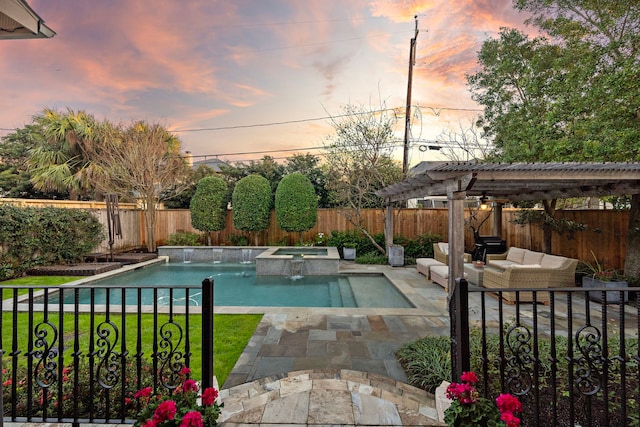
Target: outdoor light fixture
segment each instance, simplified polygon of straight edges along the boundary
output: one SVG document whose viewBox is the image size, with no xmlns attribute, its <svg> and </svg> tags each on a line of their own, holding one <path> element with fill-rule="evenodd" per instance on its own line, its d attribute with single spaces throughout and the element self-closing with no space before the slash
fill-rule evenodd
<svg viewBox="0 0 640 427">
<path fill-rule="evenodd" d="M 482 195 L 479 200 L 480 200 L 480 209 L 483 210 L 487 210 L 489 207 L 488 202 L 488 198 L 484 195 Z"/>
</svg>

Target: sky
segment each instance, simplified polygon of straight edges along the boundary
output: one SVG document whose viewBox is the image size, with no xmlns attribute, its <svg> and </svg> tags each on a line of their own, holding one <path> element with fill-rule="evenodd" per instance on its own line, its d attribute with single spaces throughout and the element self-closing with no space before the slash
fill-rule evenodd
<svg viewBox="0 0 640 427">
<path fill-rule="evenodd" d="M 0 40 L 0 137 L 31 122 L 32 117 L 45 108 L 83 110 L 97 118 L 124 123 L 140 120 L 161 124 L 179 136 L 183 150 L 192 152 L 196 160 L 215 157 L 231 162 L 257 160 L 267 154 L 281 160 L 295 153 L 319 155 L 332 130 L 330 116 L 339 116 L 346 105 L 364 106 L 368 109 L 396 108 L 403 116 L 407 97 L 410 41 L 415 34 L 417 15 L 418 29 L 412 84 L 412 120 L 409 155 L 410 167 L 424 160 L 444 160 L 440 152 L 419 149 L 442 139 L 443 134 L 467 127 L 481 111 L 467 88 L 465 75 L 477 71 L 477 54 L 484 40 L 497 36 L 501 27 L 525 28 L 526 16 L 513 9 L 510 0 L 103 0 L 28 0 L 29 4 L 56 34 L 53 39 Z M 398 119 L 396 158 L 403 159 L 404 117 Z"/>
</svg>

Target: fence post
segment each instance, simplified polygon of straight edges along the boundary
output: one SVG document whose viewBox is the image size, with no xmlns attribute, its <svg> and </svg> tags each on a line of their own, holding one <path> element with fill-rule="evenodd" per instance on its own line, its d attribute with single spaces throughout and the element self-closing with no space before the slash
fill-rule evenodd
<svg viewBox="0 0 640 427">
<path fill-rule="evenodd" d="M 463 372 L 470 371 L 470 356 L 469 333 L 468 300 L 468 282 L 463 278 L 456 278 L 452 296 L 449 302 L 450 323 L 451 329 L 450 333 L 451 345 L 451 358 L 452 369 L 451 371 L 451 382 L 459 382 L 460 376 Z"/>
<path fill-rule="evenodd" d="M 213 386 L 214 367 L 214 282 L 212 278 L 205 278 L 202 282 L 202 371 L 202 389 L 208 388 Z"/>
</svg>

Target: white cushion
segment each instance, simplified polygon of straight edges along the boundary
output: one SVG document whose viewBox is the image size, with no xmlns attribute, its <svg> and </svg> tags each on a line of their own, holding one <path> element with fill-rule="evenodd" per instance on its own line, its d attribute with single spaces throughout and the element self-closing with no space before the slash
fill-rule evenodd
<svg viewBox="0 0 640 427">
<path fill-rule="evenodd" d="M 539 264 L 513 264 L 508 267 L 509 268 L 541 268 L 541 265 Z"/>
<path fill-rule="evenodd" d="M 551 255 L 545 254 L 542 259 L 541 264 L 543 266 L 546 268 L 562 268 L 567 260 L 567 258 L 560 256 Z"/>
<path fill-rule="evenodd" d="M 525 249 L 515 247 L 511 247 L 508 251 L 506 258 L 506 259 L 515 263 L 522 264 L 523 262 L 524 255 L 525 251 Z"/>
<path fill-rule="evenodd" d="M 449 275 L 449 267 L 445 265 L 446 266 L 439 266 L 435 265 L 437 266 L 431 266 L 430 269 L 431 273 L 434 273 L 441 277 L 445 279 L 448 279 Z M 467 279 L 467 274 L 465 271 L 463 274 L 465 279 L 466 277 Z"/>
<path fill-rule="evenodd" d="M 449 253 L 449 248 L 448 243 L 443 242 L 439 242 L 438 245 L 441 251 L 446 255 L 450 254 Z"/>
<path fill-rule="evenodd" d="M 544 253 L 540 252 L 533 252 L 535 251 L 526 250 L 523 257 L 522 264 L 528 264 L 526 265 L 536 264 L 540 264 L 544 255 Z"/>
<path fill-rule="evenodd" d="M 416 264 L 425 267 L 437 266 L 441 266 L 445 265 L 445 264 L 432 258 L 417 258 L 416 260 Z"/>
<path fill-rule="evenodd" d="M 502 269 L 508 268 L 509 266 L 516 265 L 521 265 L 513 262 L 514 261 L 504 260 L 491 260 L 486 264 L 489 266 L 494 266 L 499 268 Z"/>
</svg>

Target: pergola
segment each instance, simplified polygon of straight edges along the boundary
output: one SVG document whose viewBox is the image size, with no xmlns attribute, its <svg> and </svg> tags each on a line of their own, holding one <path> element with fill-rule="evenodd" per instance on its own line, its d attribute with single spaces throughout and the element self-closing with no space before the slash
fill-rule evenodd
<svg viewBox="0 0 640 427">
<path fill-rule="evenodd" d="M 449 213 L 449 292 L 451 296 L 455 284 L 455 279 L 463 276 L 464 232 L 464 199 L 469 196 L 482 196 L 499 200 L 520 201 L 531 201 L 578 197 L 618 195 L 631 195 L 640 193 L 640 163 L 462 163 L 422 162 L 410 171 L 411 176 L 406 180 L 381 189 L 375 193 L 386 200 L 388 208 L 385 227 L 386 235 L 392 239 L 393 221 L 391 213 L 391 203 L 424 196 L 447 196 Z M 497 203 L 496 217 L 500 218 L 501 203 Z M 391 245 L 393 240 L 388 240 L 387 245 Z"/>
</svg>

